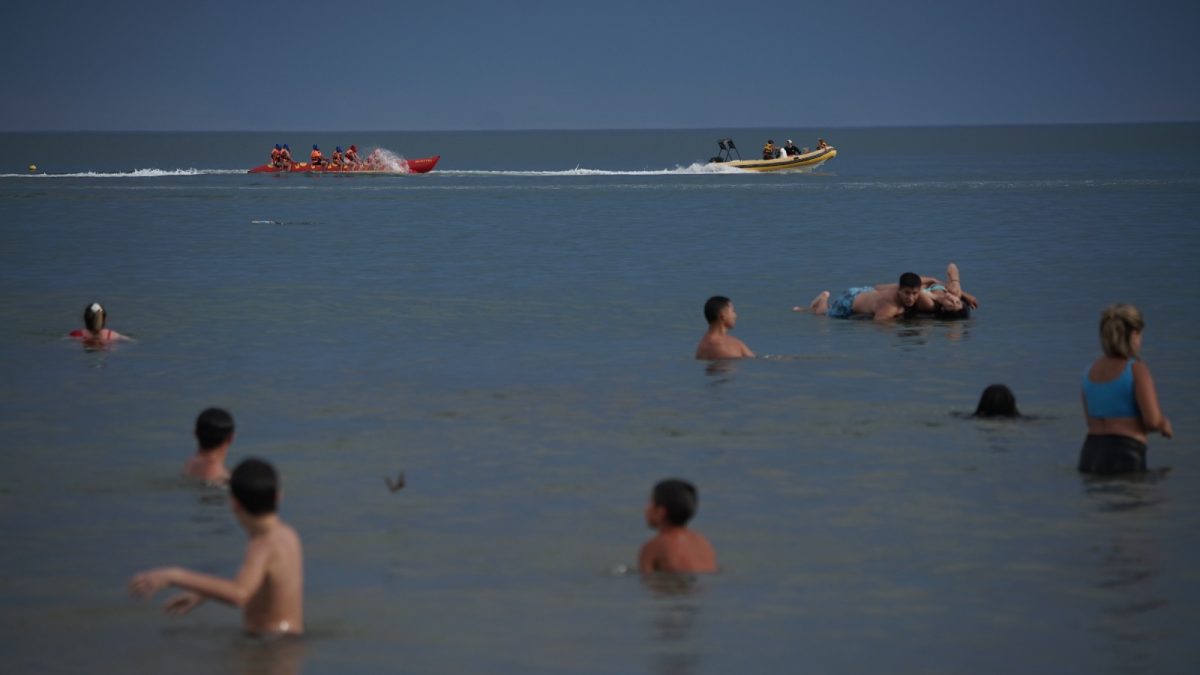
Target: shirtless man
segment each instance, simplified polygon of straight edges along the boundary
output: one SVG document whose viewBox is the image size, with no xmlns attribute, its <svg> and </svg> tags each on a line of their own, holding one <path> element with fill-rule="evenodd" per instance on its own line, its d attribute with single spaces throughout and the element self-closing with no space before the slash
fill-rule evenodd
<svg viewBox="0 0 1200 675">
<path fill-rule="evenodd" d="M 696 488 L 690 483 L 677 479 L 662 480 L 655 485 L 645 511 L 646 526 L 657 530 L 657 535 L 645 542 L 639 552 L 638 568 L 641 574 L 646 575 L 657 572 L 676 573 L 711 573 L 717 571 L 716 557 L 712 544 L 702 535 L 686 526 L 696 512 L 698 497 Z"/>
<path fill-rule="evenodd" d="M 737 317 L 731 299 L 721 296 L 713 296 L 706 301 L 704 308 L 704 315 L 709 324 L 708 329 L 698 344 L 694 358 L 702 360 L 730 359 L 756 356 L 741 339 L 728 334 L 735 326 Z"/>
<path fill-rule="evenodd" d="M 849 289 L 839 298 L 830 303 L 830 292 L 824 291 L 814 298 L 807 309 L 815 314 L 823 314 L 835 318 L 848 318 L 854 315 L 870 316 L 876 320 L 889 320 L 915 312 L 936 312 L 959 313 L 965 306 L 973 308 L 979 307 L 976 298 L 962 290 L 958 267 L 952 261 L 947 268 L 948 282 L 943 286 L 939 280 L 933 277 L 923 277 L 910 272 L 902 274 L 897 284 L 881 284 L 871 287 L 855 287 Z M 806 311 L 801 307 L 794 307 L 793 311 Z"/>
<path fill-rule="evenodd" d="M 225 466 L 226 459 L 234 437 L 235 427 L 233 417 L 228 411 L 218 408 L 208 408 L 198 416 L 195 426 L 195 437 L 197 441 L 197 451 L 185 464 L 183 474 L 211 484 L 222 484 L 228 481 L 229 473 Z"/>
<path fill-rule="evenodd" d="M 230 478 L 231 508 L 249 539 L 242 565 L 233 580 L 176 567 L 161 567 L 137 574 L 129 582 L 129 593 L 146 599 L 168 586 L 176 586 L 186 591 L 169 599 L 164 609 L 169 613 L 184 614 L 210 598 L 241 608 L 245 632 L 258 635 L 303 634 L 303 570 L 301 541 L 295 530 L 280 519 L 276 511 L 278 500 L 278 479 L 273 466 L 261 460 L 249 459 L 237 465 Z"/>
</svg>

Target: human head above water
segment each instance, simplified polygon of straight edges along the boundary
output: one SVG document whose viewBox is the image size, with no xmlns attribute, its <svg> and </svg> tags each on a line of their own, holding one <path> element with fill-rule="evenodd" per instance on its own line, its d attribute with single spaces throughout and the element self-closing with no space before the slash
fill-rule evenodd
<svg viewBox="0 0 1200 675">
<path fill-rule="evenodd" d="M 1135 306 L 1127 304 L 1114 304 L 1105 309 L 1102 313 L 1100 321 L 1100 335 L 1102 347 L 1106 356 L 1127 359 L 1137 357 L 1138 345 L 1134 345 L 1134 333 L 1140 334 L 1145 326 L 1142 314 Z"/>
<path fill-rule="evenodd" d="M 1005 384 L 994 384 L 989 386 L 983 391 L 976 410 L 973 416 L 980 417 L 1019 417 L 1020 414 L 1016 406 L 1015 397 L 1012 391 Z"/>
<path fill-rule="evenodd" d="M 93 302 L 85 307 L 83 318 L 84 324 L 88 331 L 94 333 L 98 333 L 105 327 L 106 321 L 106 313 L 103 307 L 97 302 Z"/>
<path fill-rule="evenodd" d="M 244 511 L 253 516 L 272 514 L 277 508 L 279 486 L 276 471 L 268 462 L 253 458 L 240 462 L 231 474 L 230 487 L 231 494 Z"/>
<path fill-rule="evenodd" d="M 694 516 L 698 506 L 698 493 L 695 485 L 680 479 L 666 479 L 657 483 L 654 487 L 651 500 L 654 507 L 662 507 L 665 521 L 672 525 L 682 527 Z"/>
<path fill-rule="evenodd" d="M 214 407 L 210 407 L 202 412 L 197 418 L 195 426 L 195 433 L 200 449 L 206 451 L 218 448 L 231 440 L 235 430 L 235 424 L 232 415 L 226 410 Z"/>
<path fill-rule="evenodd" d="M 720 296 L 712 296 L 706 302 L 704 306 L 704 315 L 706 320 L 709 324 L 713 324 L 719 321 L 725 308 L 730 306 L 732 302 L 728 297 Z"/>
</svg>

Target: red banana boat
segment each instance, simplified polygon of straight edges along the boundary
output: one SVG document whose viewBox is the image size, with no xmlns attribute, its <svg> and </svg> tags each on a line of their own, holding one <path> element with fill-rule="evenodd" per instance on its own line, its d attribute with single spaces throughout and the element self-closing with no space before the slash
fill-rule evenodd
<svg viewBox="0 0 1200 675">
<path fill-rule="evenodd" d="M 247 173 L 339 173 L 372 174 L 407 174 L 426 173 L 432 171 L 440 159 L 440 155 L 431 157 L 402 160 L 399 168 L 382 167 L 369 162 L 353 167 L 344 165 L 336 168 L 328 165 L 314 166 L 306 162 L 293 163 L 289 166 L 278 167 L 266 164 L 249 169 Z"/>
</svg>

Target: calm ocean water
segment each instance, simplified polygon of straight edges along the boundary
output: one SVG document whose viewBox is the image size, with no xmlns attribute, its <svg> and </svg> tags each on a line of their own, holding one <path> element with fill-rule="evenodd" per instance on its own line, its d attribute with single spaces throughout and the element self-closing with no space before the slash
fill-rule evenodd
<svg viewBox="0 0 1200 675">
<path fill-rule="evenodd" d="M 778 130 L 616 132 L 177 134 L 0 134 L 0 301 L 8 350 L 0 362 L 4 475 L 0 480 L 0 640 L 8 672 L 344 672 L 650 673 L 813 672 L 1192 672 L 1200 655 L 1192 625 L 1200 609 L 1200 414 L 1187 406 L 1200 384 L 1200 168 L 1200 125 L 799 130 L 789 134 L 802 146 L 823 135 L 841 154 L 813 173 L 760 176 L 705 169 L 718 137 L 733 136 L 748 157 Z M 239 426 L 231 457 L 265 456 L 284 473 L 283 513 L 306 542 L 308 635 L 300 641 L 261 645 L 239 637 L 239 612 L 213 605 L 176 619 L 124 595 L 127 577 L 145 567 L 177 563 L 224 575 L 236 570 L 244 541 L 222 494 L 185 485 L 175 475 L 193 449 L 193 417 L 209 404 L 229 407 Z M 1099 348 L 1095 328 L 1102 307 L 1123 300 L 1146 312 L 1145 354 L 1178 437 L 1150 440 L 1150 465 L 1173 467 L 1162 480 L 1093 482 L 1073 470 L 1084 433 L 1078 379 Z M 970 321 L 878 325 L 791 313 L 819 291 L 892 280 L 906 270 L 941 276 L 952 259 L 983 306 Z M 715 543 L 723 572 L 680 587 L 650 585 L 622 572 L 647 536 L 641 510 L 654 480 L 681 475 L 699 484 L 702 504 L 694 525 Z M 442 154 L 438 170 L 425 176 L 246 176 L 275 142 L 384 148 L 411 157 Z M 739 336 L 764 358 L 714 369 L 692 359 L 706 297 L 720 293 L 735 299 Z M 113 328 L 138 340 L 91 354 L 65 338 L 91 300 L 104 302 Z M 1031 420 L 1007 424 L 961 420 L 988 383 L 1007 382 Z M 409 487 L 392 495 L 383 478 L 404 470 Z M 32 161 L 48 175 L 23 175 Z"/>
</svg>

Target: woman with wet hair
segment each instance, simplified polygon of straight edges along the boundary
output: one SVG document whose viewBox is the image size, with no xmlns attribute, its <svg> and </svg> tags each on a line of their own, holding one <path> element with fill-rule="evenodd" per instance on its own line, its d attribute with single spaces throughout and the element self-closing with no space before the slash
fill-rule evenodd
<svg viewBox="0 0 1200 675">
<path fill-rule="evenodd" d="M 83 318 L 85 328 L 71 331 L 70 336 L 90 344 L 101 344 L 116 340 L 129 339 L 115 331 L 105 328 L 106 320 L 106 312 L 100 303 L 94 302 L 85 307 Z"/>
<path fill-rule="evenodd" d="M 1155 386 L 1148 367 L 1140 358 L 1144 322 L 1141 312 L 1132 305 L 1114 304 L 1103 311 L 1100 321 L 1100 336 L 1104 355 L 1096 359 L 1083 375 L 1082 396 L 1088 431 L 1081 453 L 1078 468 L 1081 472 L 1096 474 L 1111 474 L 1146 471 L 1147 434 L 1157 431 L 1167 438 L 1174 436 L 1171 423 L 1161 411 Z"/>
<path fill-rule="evenodd" d="M 976 410 L 973 415 L 977 417 L 988 418 L 1015 418 L 1020 417 L 1013 392 L 1004 384 L 994 384 L 987 387 L 982 394 Z"/>
</svg>

